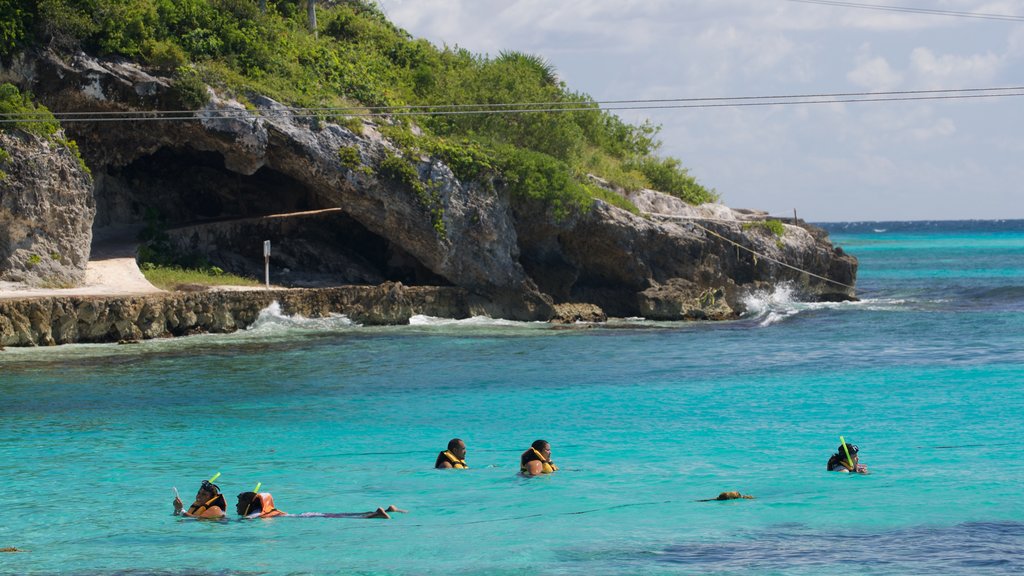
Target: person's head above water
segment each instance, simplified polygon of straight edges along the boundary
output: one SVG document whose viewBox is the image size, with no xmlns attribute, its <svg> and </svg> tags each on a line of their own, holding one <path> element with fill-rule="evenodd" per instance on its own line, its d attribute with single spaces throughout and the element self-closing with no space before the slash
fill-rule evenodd
<svg viewBox="0 0 1024 576">
<path fill-rule="evenodd" d="M 469 467 L 465 460 L 467 451 L 465 442 L 458 438 L 453 438 L 448 442 L 447 449 L 439 453 L 435 461 L 435 468 L 444 469 L 456 468 L 457 469 L 465 469 Z"/>
<path fill-rule="evenodd" d="M 548 474 L 559 469 L 551 460 L 551 448 L 550 443 L 542 439 L 538 439 L 533 442 L 530 448 L 525 451 L 521 456 L 521 465 L 520 470 L 524 475 L 533 476 L 540 474 Z"/>
<path fill-rule="evenodd" d="M 236 513 L 241 516 L 246 516 L 252 513 L 258 513 L 262 512 L 262 501 L 259 497 L 258 493 L 249 491 L 251 492 L 244 492 L 237 495 Z"/>
<path fill-rule="evenodd" d="M 854 472 L 863 474 L 867 473 L 867 467 L 859 462 L 859 447 L 855 444 L 848 442 L 839 444 L 835 452 L 829 459 L 827 466 L 828 471 L 843 472 Z"/>
<path fill-rule="evenodd" d="M 252 517 L 250 516 L 268 517 L 285 515 L 285 513 L 276 509 L 272 495 L 268 492 L 257 493 L 249 491 L 237 494 L 236 513 L 241 516 Z"/>
<path fill-rule="evenodd" d="M 197 501 L 205 501 L 218 495 L 221 494 L 219 487 L 208 480 L 203 480 L 196 496 Z"/>
<path fill-rule="evenodd" d="M 467 450 L 465 442 L 458 438 L 453 438 L 448 443 L 447 447 L 448 451 L 461 460 L 465 459 Z"/>
</svg>

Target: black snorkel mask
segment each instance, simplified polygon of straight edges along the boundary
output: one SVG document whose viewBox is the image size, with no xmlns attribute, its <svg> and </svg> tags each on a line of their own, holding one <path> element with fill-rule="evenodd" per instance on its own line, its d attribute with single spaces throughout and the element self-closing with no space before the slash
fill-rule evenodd
<svg viewBox="0 0 1024 576">
<path fill-rule="evenodd" d="M 205 507 L 218 506 L 223 510 L 227 507 L 225 499 L 218 486 L 212 483 L 208 480 L 203 480 L 201 484 L 200 491 L 210 495 L 203 504 Z"/>
</svg>

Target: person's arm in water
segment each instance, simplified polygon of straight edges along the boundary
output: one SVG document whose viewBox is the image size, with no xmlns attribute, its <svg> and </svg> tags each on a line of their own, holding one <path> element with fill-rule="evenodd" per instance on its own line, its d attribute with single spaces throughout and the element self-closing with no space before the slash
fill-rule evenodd
<svg viewBox="0 0 1024 576">
<path fill-rule="evenodd" d="M 449 461 L 445 460 L 440 460 L 437 465 L 436 468 L 441 469 L 449 469 L 453 468 L 452 464 Z"/>
</svg>

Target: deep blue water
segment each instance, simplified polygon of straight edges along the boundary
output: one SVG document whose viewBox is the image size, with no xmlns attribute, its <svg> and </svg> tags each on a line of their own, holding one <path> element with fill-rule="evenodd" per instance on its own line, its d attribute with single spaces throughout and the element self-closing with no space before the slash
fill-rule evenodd
<svg viewBox="0 0 1024 576">
<path fill-rule="evenodd" d="M 751 296 L 749 317 L 730 323 L 652 323 L 629 319 L 606 327 L 559 330 L 544 324 L 420 319 L 412 326 L 368 329 L 344 321 L 284 318 L 270 309 L 254 330 L 227 336 L 201 336 L 123 346 L 80 346 L 0 352 L 0 510 L 0 547 L 14 546 L 27 552 L 0 555 L 0 573 L 9 574 L 716 574 L 1015 574 L 1024 571 L 1024 504 L 1020 498 L 1024 397 L 1024 222 L 828 224 L 833 241 L 860 259 L 858 303 L 799 303 L 787 289 Z M 363 511 L 392 503 L 411 511 L 389 520 L 282 518 L 255 521 L 199 522 L 171 516 L 172 486 L 188 501 L 201 480 L 216 473 L 229 499 L 259 483 L 290 513 Z M 518 455 L 534 438 L 547 438 L 562 470 L 548 478 L 517 477 Z M 823 472 L 840 435 L 858 444 L 872 475 L 853 477 Z M 471 471 L 432 471 L 434 456 L 453 435 L 467 440 Z M 757 499 L 729 502 L 695 502 L 737 489 Z"/>
</svg>

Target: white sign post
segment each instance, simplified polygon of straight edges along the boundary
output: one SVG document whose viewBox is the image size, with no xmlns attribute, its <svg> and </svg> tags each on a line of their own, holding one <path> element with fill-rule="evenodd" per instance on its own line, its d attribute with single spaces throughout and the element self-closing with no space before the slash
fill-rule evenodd
<svg viewBox="0 0 1024 576">
<path fill-rule="evenodd" d="M 263 246 L 263 253 L 265 261 L 265 283 L 268 290 L 270 286 L 269 281 L 269 262 L 271 251 L 271 240 L 265 240 Z"/>
</svg>

